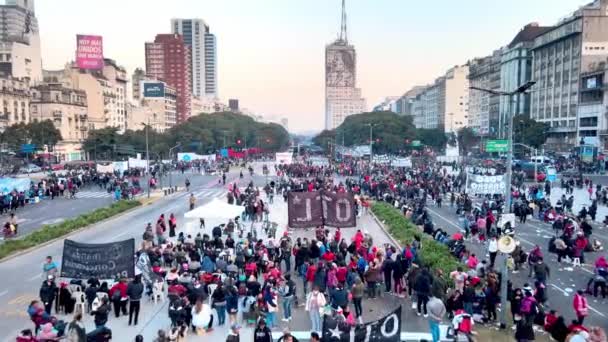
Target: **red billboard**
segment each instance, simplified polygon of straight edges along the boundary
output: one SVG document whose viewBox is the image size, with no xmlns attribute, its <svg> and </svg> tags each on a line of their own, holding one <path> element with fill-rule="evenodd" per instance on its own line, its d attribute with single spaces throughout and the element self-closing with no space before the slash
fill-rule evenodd
<svg viewBox="0 0 608 342">
<path fill-rule="evenodd" d="M 103 47 L 102 36 L 86 35 L 77 35 L 77 39 L 76 62 L 78 67 L 82 69 L 102 69 L 104 65 L 103 56 Z"/>
</svg>

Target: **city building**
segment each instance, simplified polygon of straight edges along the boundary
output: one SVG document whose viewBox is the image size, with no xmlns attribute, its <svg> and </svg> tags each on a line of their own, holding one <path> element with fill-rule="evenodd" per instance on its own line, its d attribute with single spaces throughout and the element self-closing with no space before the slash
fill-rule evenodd
<svg viewBox="0 0 608 342">
<path fill-rule="evenodd" d="M 605 69 L 608 56 L 608 0 L 597 0 L 578 9 L 570 16 L 562 20 L 548 31 L 535 38 L 533 48 L 532 80 L 538 82 L 532 89 L 531 109 L 530 114 L 533 119 L 550 124 L 546 148 L 565 151 L 579 142 L 581 137 L 589 138 L 598 141 L 606 115 L 606 106 L 596 105 L 599 101 L 595 99 L 599 89 L 588 89 L 589 84 L 583 82 L 598 82 L 597 75 L 602 73 Z M 583 100 L 590 101 L 583 106 L 579 106 Z"/>
<path fill-rule="evenodd" d="M 133 73 L 132 78 L 131 76 L 132 90 L 132 98 L 134 102 L 139 102 L 141 99 L 141 90 L 140 86 L 141 86 L 140 82 L 147 80 L 147 78 L 146 74 L 144 70 L 140 68 L 136 68 Z"/>
<path fill-rule="evenodd" d="M 347 34 L 345 4 L 343 0 L 342 7 L 341 31 L 338 39 L 325 47 L 325 129 L 333 129 L 339 126 L 345 119 L 349 115 L 361 113 L 366 111 L 366 100 L 361 97 L 361 90 L 356 87 L 356 52 L 354 46 L 349 44 Z"/>
<path fill-rule="evenodd" d="M 535 38 L 551 29 L 551 27 L 545 27 L 541 26 L 537 23 L 530 23 L 520 30 L 510 43 L 502 50 L 500 70 L 500 90 L 507 91 L 512 91 L 516 89 L 520 86 L 532 80 L 532 53 L 531 48 L 533 47 Z M 508 122 L 509 116 L 509 109 L 513 115 L 530 115 L 530 101 L 531 97 L 530 93 L 516 94 L 510 99 L 503 96 L 499 96 L 499 115 L 498 122 L 491 120 L 490 126 L 498 128 L 497 137 L 507 137 L 507 125 L 504 124 Z"/>
<path fill-rule="evenodd" d="M 109 119 L 106 125 L 118 128 L 118 133 L 124 133 L 127 128 L 127 111 L 126 107 L 127 99 L 127 86 L 128 80 L 126 70 L 117 64 L 113 59 L 104 58 L 104 67 L 101 73 L 97 75 L 101 82 L 104 78 L 107 82 L 107 86 L 111 91 L 107 94 L 109 101 L 105 107 L 108 111 L 105 116 Z"/>
<path fill-rule="evenodd" d="M 413 101 L 412 105 L 414 118 L 413 119 L 414 123 L 417 128 L 433 129 L 443 129 L 445 133 L 455 132 L 459 129 L 468 125 L 468 109 L 469 87 L 468 74 L 469 68 L 467 64 L 460 66 L 456 66 L 448 70 L 445 75 L 436 79 L 434 83 L 421 90 Z"/>
<path fill-rule="evenodd" d="M 158 34 L 153 42 L 145 42 L 146 74 L 151 78 L 164 81 L 170 86 L 176 89 L 177 97 L 177 123 L 185 122 L 191 116 L 191 98 L 192 94 L 190 85 L 192 76 L 191 74 L 190 49 L 184 42 L 182 36 L 175 34 Z"/>
<path fill-rule="evenodd" d="M 62 139 L 57 146 L 48 147 L 59 160 L 64 161 L 83 160 L 86 154 L 82 150 L 82 142 L 87 138 L 89 129 L 88 119 L 87 98 L 85 91 L 66 87 L 60 83 L 43 83 L 31 88 L 32 96 L 30 104 L 30 116 L 32 121 L 40 121 L 51 120 L 60 132 Z"/>
<path fill-rule="evenodd" d="M 218 98 L 217 65 L 217 54 L 216 39 L 214 34 L 210 33 L 209 26 L 201 19 L 172 19 L 171 22 L 172 33 L 182 35 L 185 44 L 191 49 L 191 73 L 192 73 L 190 86 L 193 95 L 202 99 L 206 97 Z"/>
<path fill-rule="evenodd" d="M 128 127 L 132 130 L 140 130 L 144 128 L 144 124 L 148 124 L 155 130 L 159 132 L 164 132 L 177 124 L 177 94 L 176 89 L 163 82 L 150 80 L 145 81 L 141 81 L 140 86 L 141 91 L 140 95 L 140 100 L 130 108 Z M 145 91 L 148 87 L 148 85 L 157 87 L 160 84 L 162 84 L 162 91 L 154 94 L 154 96 L 146 96 Z"/>
<path fill-rule="evenodd" d="M 476 134 L 482 136 L 495 135 L 498 127 L 499 110 L 500 100 L 498 96 L 482 91 L 476 90 L 472 90 L 469 95 L 468 127 L 471 127 Z M 473 59 L 469 64 L 469 73 L 468 78 L 471 87 L 474 87 L 496 91 L 501 90 L 500 76 L 501 66 L 501 50 L 499 49 L 488 56 Z"/>
<path fill-rule="evenodd" d="M 32 84 L 42 80 L 42 63 L 39 30 L 37 19 L 35 13 L 34 0 L 7 0 L 5 5 L 0 5 L 0 74 L 17 78 L 28 78 Z"/>
<path fill-rule="evenodd" d="M 0 79 L 1 84 L 0 93 L 0 103 L 2 103 L 2 110 L 0 113 L 0 132 L 4 131 L 5 128 L 12 125 L 20 123 L 29 123 L 30 121 L 29 107 L 31 97 L 29 81 L 26 79 L 18 79 L 9 77 Z"/>
<path fill-rule="evenodd" d="M 397 108 L 398 100 L 401 98 L 398 96 L 387 96 L 382 102 L 375 106 L 374 107 L 372 111 L 376 112 L 387 111 L 397 112 Z"/>
<path fill-rule="evenodd" d="M 237 99 L 229 99 L 228 104 L 230 111 L 235 112 L 239 112 L 239 100 Z"/>
<path fill-rule="evenodd" d="M 394 112 L 400 115 L 409 116 L 413 115 L 413 106 L 415 98 L 428 86 L 414 86 L 414 87 L 401 96 L 396 102 L 395 106 L 395 110 Z"/>
</svg>

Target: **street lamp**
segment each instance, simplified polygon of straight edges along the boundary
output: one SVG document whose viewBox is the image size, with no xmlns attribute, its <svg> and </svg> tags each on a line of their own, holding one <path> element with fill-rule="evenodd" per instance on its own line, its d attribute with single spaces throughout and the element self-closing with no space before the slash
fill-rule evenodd
<svg viewBox="0 0 608 342">
<path fill-rule="evenodd" d="M 148 119 L 147 124 L 143 122 L 141 124 L 145 126 L 145 134 L 146 154 L 146 173 L 149 174 L 150 170 L 149 171 L 150 166 L 149 161 L 150 161 L 149 156 L 149 128 L 151 124 L 149 116 Z M 148 186 L 147 197 L 150 198 L 150 180 L 148 180 Z M 156 120 L 156 114 L 153 114 L 153 115 Z M 153 123 L 156 124 L 156 122 Z"/>
<path fill-rule="evenodd" d="M 505 188 L 505 204 L 507 212 L 511 212 L 511 183 L 512 171 L 513 149 L 513 117 L 512 108 L 513 96 L 525 93 L 530 88 L 537 82 L 534 81 L 528 81 L 513 91 L 508 92 L 504 91 L 499 91 L 475 87 L 470 87 L 470 89 L 485 92 L 493 95 L 504 96 L 508 98 L 508 108 L 509 122 L 507 166 Z M 502 329 L 506 328 L 507 288 L 508 277 L 507 256 L 504 254 L 503 259 L 501 285 L 501 303 L 500 326 Z"/>
<path fill-rule="evenodd" d="M 376 123 L 367 123 L 369 124 L 365 124 L 365 126 L 369 126 L 370 129 L 369 134 L 370 160 L 370 169 L 373 162 L 373 127 L 379 125 Z"/>
<path fill-rule="evenodd" d="M 173 150 L 179 147 L 181 147 L 181 142 L 178 142 L 175 146 L 169 149 L 169 158 L 172 164 L 173 161 L 172 154 L 172 152 Z M 171 189 L 172 187 L 172 174 L 170 169 L 169 171 L 169 183 Z"/>
</svg>

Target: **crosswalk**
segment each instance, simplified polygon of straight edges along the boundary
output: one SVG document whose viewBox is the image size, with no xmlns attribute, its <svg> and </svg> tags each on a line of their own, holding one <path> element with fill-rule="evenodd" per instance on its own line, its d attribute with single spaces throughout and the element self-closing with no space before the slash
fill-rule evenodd
<svg viewBox="0 0 608 342">
<path fill-rule="evenodd" d="M 227 190 L 222 188 L 203 188 L 205 189 L 200 189 L 196 191 L 192 191 L 192 192 L 197 199 L 205 199 L 212 198 L 221 197 L 227 193 Z"/>
<path fill-rule="evenodd" d="M 76 198 L 79 199 L 84 199 L 89 198 L 87 199 L 96 198 L 109 198 L 113 197 L 113 193 L 109 193 L 105 190 L 101 191 L 83 190 L 81 190 L 76 193 Z"/>
</svg>

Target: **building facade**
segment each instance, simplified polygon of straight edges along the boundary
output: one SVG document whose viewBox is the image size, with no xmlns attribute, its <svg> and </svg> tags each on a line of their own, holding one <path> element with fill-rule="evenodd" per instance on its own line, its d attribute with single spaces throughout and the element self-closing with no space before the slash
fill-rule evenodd
<svg viewBox="0 0 608 342">
<path fill-rule="evenodd" d="M 482 136 L 495 135 L 498 126 L 499 110 L 499 97 L 479 90 L 471 90 L 469 97 L 469 105 L 468 126 L 472 128 L 476 134 Z M 493 54 L 485 57 L 473 59 L 470 63 L 469 74 L 468 78 L 471 87 L 474 87 L 496 91 L 500 91 L 500 70 L 501 50 L 495 50 Z"/>
<path fill-rule="evenodd" d="M 124 133 L 127 128 L 127 86 L 128 80 L 126 70 L 120 66 L 113 60 L 105 58 L 104 61 L 104 67 L 100 76 L 98 74 L 99 81 L 105 83 L 104 85 L 108 90 L 104 100 L 105 108 L 107 111 L 106 116 L 108 119 L 107 125 L 118 128 L 118 133 Z"/>
<path fill-rule="evenodd" d="M 158 34 L 153 42 L 145 44 L 146 68 L 146 74 L 154 79 L 162 80 L 172 87 L 176 89 L 177 95 L 177 123 L 185 122 L 191 116 L 191 98 L 192 94 L 190 86 L 191 82 L 191 75 L 190 48 L 184 42 L 183 38 L 177 34 Z"/>
<path fill-rule="evenodd" d="M 416 98 L 427 86 L 414 86 L 414 87 L 401 96 L 396 102 L 395 109 L 395 113 L 406 116 L 412 116 L 414 112 L 413 107 L 414 102 Z"/>
<path fill-rule="evenodd" d="M 141 99 L 141 82 L 146 80 L 147 79 L 146 74 L 144 70 L 140 68 L 136 68 L 133 73 L 132 78 L 131 76 L 132 92 L 132 98 L 134 102 L 139 102 Z"/>
<path fill-rule="evenodd" d="M 66 87 L 62 84 L 58 83 L 44 83 L 31 88 L 32 94 L 32 98 L 30 104 L 30 116 L 32 121 L 40 121 L 51 120 L 57 129 L 60 131 L 62 139 L 57 146 L 53 146 L 53 152 L 61 161 L 84 160 L 85 154 L 82 150 L 82 142 L 87 138 L 89 129 L 86 91 Z"/>
<path fill-rule="evenodd" d="M 210 32 L 209 27 L 202 19 L 172 19 L 171 22 L 172 33 L 181 35 L 186 45 L 190 48 L 191 54 L 191 83 L 190 85 L 193 95 L 202 98 L 207 97 L 218 98 L 217 69 L 217 49 L 215 36 Z"/>
<path fill-rule="evenodd" d="M 144 128 L 144 124 L 150 123 L 151 127 L 158 132 L 164 132 L 177 124 L 177 94 L 176 89 L 163 82 L 163 91 L 161 96 L 149 97 L 145 97 L 141 96 L 141 100 L 131 107 L 129 118 L 129 129 L 134 130 L 140 130 Z M 160 82 L 152 80 L 150 81 L 141 81 L 140 87 L 143 89 L 146 83 L 152 83 L 157 84 Z"/>
<path fill-rule="evenodd" d="M 10 77 L 8 78 L 0 78 L 1 85 L 0 92 L 0 103 L 2 103 L 2 110 L 0 113 L 0 132 L 4 131 L 5 128 L 12 125 L 20 123 L 30 123 L 30 113 L 29 108 L 31 96 L 29 81 L 26 79 L 18 79 Z"/>
<path fill-rule="evenodd" d="M 5 5 L 0 5 L 0 74 L 17 78 L 28 78 L 32 84 L 42 81 L 42 63 L 39 31 L 37 19 L 35 15 L 34 0 L 8 0 Z"/>
<path fill-rule="evenodd" d="M 456 66 L 448 70 L 445 75 L 436 79 L 434 83 L 421 90 L 412 103 L 414 125 L 418 128 L 433 129 L 442 129 L 445 133 L 455 132 L 459 129 L 468 125 L 468 115 L 469 85 L 468 76 L 469 68 L 467 64 L 460 66 Z"/>
<path fill-rule="evenodd" d="M 535 38 L 532 50 L 533 54 L 532 77 L 537 83 L 532 89 L 531 110 L 531 118 L 550 125 L 546 146 L 556 150 L 566 150 L 578 143 L 580 137 L 595 137 L 599 142 L 600 127 L 593 124 L 602 122 L 605 111 L 592 110 L 586 105 L 582 109 L 580 105 L 584 89 L 582 82 L 604 70 L 608 59 L 608 0 L 597 0 L 591 4 L 582 7 L 543 34 Z"/>
</svg>

